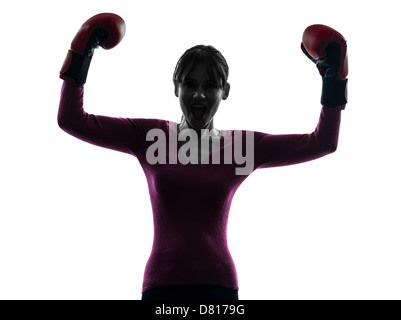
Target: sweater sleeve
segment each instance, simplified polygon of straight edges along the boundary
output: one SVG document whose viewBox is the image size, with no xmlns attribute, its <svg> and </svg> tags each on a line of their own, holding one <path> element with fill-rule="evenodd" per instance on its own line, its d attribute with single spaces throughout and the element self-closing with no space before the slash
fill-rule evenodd
<svg viewBox="0 0 401 320">
<path fill-rule="evenodd" d="M 134 119 L 126 118 L 116 118 L 85 113 L 83 106 L 84 100 L 84 87 L 76 87 L 71 85 L 64 81 L 62 87 L 60 100 L 57 119 L 61 129 L 75 137 L 89 143 L 102 147 L 107 148 L 126 153 L 136 156 L 136 152 L 139 144 L 138 137 L 138 128 Z"/>
<path fill-rule="evenodd" d="M 274 135 L 259 132 L 255 132 L 255 169 L 289 165 L 300 163 L 316 159 L 322 157 L 335 151 L 337 147 L 340 126 L 341 114 L 341 110 L 331 109 L 326 107 L 322 107 L 318 124 L 314 132 L 307 134 L 296 134 Z"/>
</svg>

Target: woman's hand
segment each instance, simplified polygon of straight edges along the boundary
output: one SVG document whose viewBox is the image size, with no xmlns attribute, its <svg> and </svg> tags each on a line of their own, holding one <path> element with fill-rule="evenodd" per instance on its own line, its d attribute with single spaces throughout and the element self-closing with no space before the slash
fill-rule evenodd
<svg viewBox="0 0 401 320">
<path fill-rule="evenodd" d="M 312 25 L 304 30 L 301 46 L 301 49 L 308 58 L 315 63 L 323 79 L 323 83 L 321 101 L 322 105 L 332 108 L 344 109 L 347 102 L 347 79 L 348 69 L 347 48 L 345 39 L 339 32 L 325 25 Z"/>
<path fill-rule="evenodd" d="M 82 86 L 85 84 L 90 63 L 95 49 L 99 46 L 105 49 L 110 49 L 116 46 L 122 39 L 125 33 L 125 22 L 120 16 L 110 13 L 101 13 L 92 17 L 83 24 L 72 41 L 71 48 L 68 52 L 59 76 L 70 84 L 77 86 Z"/>
</svg>

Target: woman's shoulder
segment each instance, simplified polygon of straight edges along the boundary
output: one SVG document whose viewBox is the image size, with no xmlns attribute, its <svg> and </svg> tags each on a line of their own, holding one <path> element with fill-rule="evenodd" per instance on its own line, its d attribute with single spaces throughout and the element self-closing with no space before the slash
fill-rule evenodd
<svg viewBox="0 0 401 320">
<path fill-rule="evenodd" d="M 153 129 L 165 129 L 169 122 L 170 121 L 156 118 L 129 118 L 130 121 L 137 127 L 143 130 L 146 129 L 148 130 Z"/>
</svg>

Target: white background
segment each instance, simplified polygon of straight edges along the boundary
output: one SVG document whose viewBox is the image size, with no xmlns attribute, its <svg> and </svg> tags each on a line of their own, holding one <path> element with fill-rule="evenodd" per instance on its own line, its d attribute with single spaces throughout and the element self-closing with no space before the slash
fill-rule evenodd
<svg viewBox="0 0 401 320">
<path fill-rule="evenodd" d="M 173 94 L 172 75 L 177 60 L 186 49 L 197 44 L 212 44 L 224 54 L 230 67 L 231 96 L 222 103 L 215 119 L 217 129 L 245 129 L 273 133 L 306 133 L 314 130 L 320 111 L 321 79 L 315 67 L 300 51 L 301 32 L 309 25 L 317 23 L 326 24 L 340 31 L 347 40 L 349 53 L 349 103 L 343 112 L 339 144 L 336 152 L 322 159 L 294 166 L 257 170 L 239 188 L 233 201 L 229 221 L 229 246 L 238 271 L 240 299 L 401 299 L 401 273 L 400 242 L 401 212 L 398 199 L 400 180 L 400 62 L 400 22 L 396 1 L 320 1 L 316 3 L 297 1 L 170 0 L 138 1 L 24 1 L 2 2 L 0 24 L 2 29 L 0 119 L 1 164 L 0 169 L 0 299 L 140 299 L 144 268 L 151 250 L 153 232 L 152 215 L 146 179 L 135 157 L 86 144 L 59 130 L 56 120 L 61 84 L 58 74 L 72 39 L 83 22 L 93 15 L 102 12 L 114 12 L 123 17 L 127 27 L 125 39 L 113 50 L 96 50 L 85 88 L 85 107 L 87 112 L 112 116 L 156 118 L 179 122 L 181 113 L 177 99 Z"/>
</svg>

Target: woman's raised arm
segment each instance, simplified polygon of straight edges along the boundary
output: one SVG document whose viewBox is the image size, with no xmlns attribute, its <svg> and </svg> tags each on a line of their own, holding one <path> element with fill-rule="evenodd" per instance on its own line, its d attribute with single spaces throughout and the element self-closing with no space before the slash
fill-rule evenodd
<svg viewBox="0 0 401 320">
<path fill-rule="evenodd" d="M 68 133 L 84 141 L 103 147 L 132 154 L 135 155 L 136 138 L 138 131 L 134 119 L 114 118 L 89 114 L 84 111 L 84 88 L 89 68 L 95 49 L 99 46 L 105 49 L 110 49 L 116 46 L 123 39 L 125 32 L 125 23 L 123 19 L 117 15 L 110 13 L 102 13 L 94 16 L 87 20 L 81 27 L 72 41 L 71 46 L 60 72 L 60 78 L 65 79 L 62 87 L 58 115 L 58 123 L 61 128 Z"/>
<path fill-rule="evenodd" d="M 341 116 L 341 110 L 344 109 L 347 102 L 347 81 L 348 69 L 347 48 L 345 39 L 339 32 L 325 25 L 312 25 L 305 29 L 302 39 L 301 48 L 304 53 L 311 61 L 315 63 L 322 77 L 322 91 L 321 100 L 322 108 L 318 124 L 314 132 L 307 134 L 279 135 L 271 135 L 255 132 L 255 164 L 257 168 L 295 164 L 319 158 L 335 151 L 337 147 Z"/>
<path fill-rule="evenodd" d="M 75 137 L 98 146 L 107 148 L 131 154 L 136 156 L 136 149 L 138 146 L 138 129 L 134 119 L 124 118 L 116 118 L 90 114 L 84 111 L 84 86 L 79 87 L 74 86 L 64 81 L 61 92 L 60 102 L 58 112 L 57 121 L 61 129 Z"/>
</svg>

